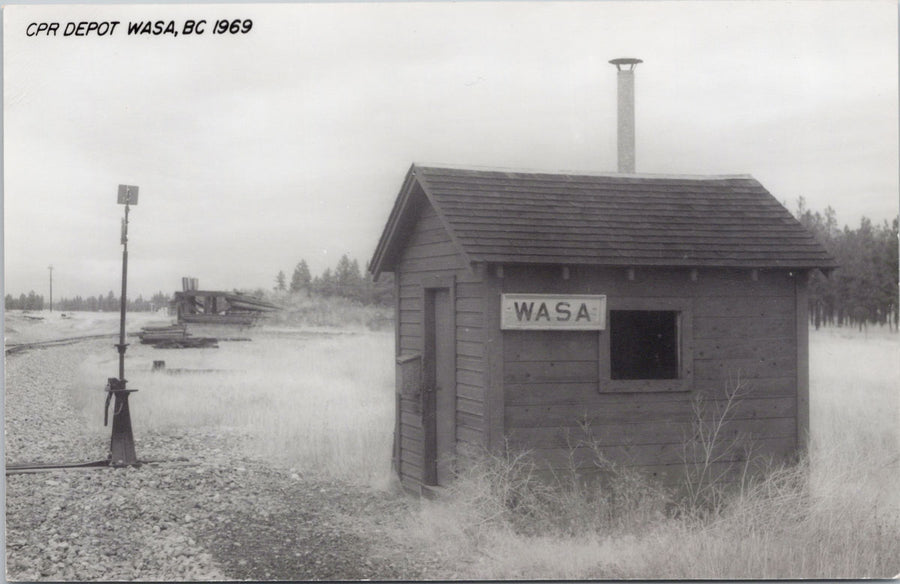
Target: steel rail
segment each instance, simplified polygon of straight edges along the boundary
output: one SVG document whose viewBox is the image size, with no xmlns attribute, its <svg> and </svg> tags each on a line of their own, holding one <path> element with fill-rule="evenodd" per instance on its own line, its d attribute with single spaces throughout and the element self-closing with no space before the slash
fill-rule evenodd
<svg viewBox="0 0 900 584">
<path fill-rule="evenodd" d="M 5 468 L 5 475 L 30 474 L 60 470 L 88 470 L 106 468 L 111 469 L 120 468 L 111 464 L 109 460 L 101 460 L 97 461 L 68 463 L 27 463 L 7 464 Z M 197 466 L 196 462 L 180 457 L 172 459 L 157 459 L 141 460 L 130 466 L 140 467 L 144 465 L 153 466 L 163 465 L 170 466 Z"/>
<path fill-rule="evenodd" d="M 84 341 L 118 336 L 118 333 L 107 333 L 103 334 L 88 335 L 43 341 L 39 341 L 27 343 L 5 343 L 5 353 L 7 355 L 32 349 L 64 345 Z"/>
</svg>

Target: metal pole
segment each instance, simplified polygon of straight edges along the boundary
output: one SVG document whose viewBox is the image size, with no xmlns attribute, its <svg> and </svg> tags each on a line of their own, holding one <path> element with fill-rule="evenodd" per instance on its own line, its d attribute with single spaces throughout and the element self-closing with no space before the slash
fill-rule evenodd
<svg viewBox="0 0 900 584">
<path fill-rule="evenodd" d="M 617 67 L 617 81 L 618 85 L 617 98 L 617 137 L 618 159 L 617 172 L 622 173 L 635 173 L 635 120 L 634 87 L 634 68 L 643 60 L 632 58 L 619 58 L 608 61 Z"/>
<path fill-rule="evenodd" d="M 120 303 L 120 332 L 118 349 L 119 351 L 119 378 L 124 386 L 124 356 L 127 345 L 125 343 L 126 298 L 127 288 L 127 259 L 128 261 L 127 240 L 129 205 L 125 204 L 125 216 L 122 228 L 123 257 L 122 270 L 122 287 Z"/>
<path fill-rule="evenodd" d="M 634 72 L 630 70 L 619 70 L 617 74 L 618 90 L 617 142 L 618 146 L 618 173 L 635 173 L 635 123 L 634 100 Z"/>
</svg>

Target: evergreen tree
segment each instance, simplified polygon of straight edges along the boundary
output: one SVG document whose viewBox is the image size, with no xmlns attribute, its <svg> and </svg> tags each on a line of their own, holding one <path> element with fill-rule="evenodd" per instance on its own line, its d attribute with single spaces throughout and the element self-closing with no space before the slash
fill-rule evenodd
<svg viewBox="0 0 900 584">
<path fill-rule="evenodd" d="M 326 268 L 324 272 L 313 280 L 312 287 L 315 292 L 323 296 L 331 296 L 335 294 L 336 282 L 330 268 Z"/>
<path fill-rule="evenodd" d="M 168 306 L 171 299 L 169 295 L 162 292 L 163 291 L 159 291 L 151 297 L 151 302 L 155 309 L 159 309 Z"/>
<path fill-rule="evenodd" d="M 363 280 L 360 272 L 358 263 L 355 259 L 351 261 L 345 253 L 340 259 L 336 267 L 334 277 L 338 295 L 348 298 L 361 300 Z"/>
<path fill-rule="evenodd" d="M 36 294 L 32 289 L 28 295 L 25 299 L 24 304 L 24 308 L 27 310 L 42 310 L 44 302 L 43 296 Z"/>
<path fill-rule="evenodd" d="M 310 288 L 312 281 L 310 270 L 305 260 L 301 260 L 295 268 L 290 285 L 290 291 L 293 293 L 297 293 L 305 289 L 309 297 L 310 293 Z"/>
<path fill-rule="evenodd" d="M 276 285 L 274 289 L 277 291 L 284 291 L 286 288 L 286 277 L 284 271 L 279 271 L 276 277 Z"/>
<path fill-rule="evenodd" d="M 863 217 L 857 229 L 850 229 L 849 225 L 839 230 L 835 211 L 829 206 L 823 215 L 805 208 L 805 199 L 798 199 L 797 218 L 835 257 L 840 266 L 828 275 L 815 270 L 811 275 L 809 289 L 809 321 L 817 328 L 824 325 L 855 326 L 862 329 L 869 324 L 893 325 L 896 330 L 898 323 L 898 218 L 888 225 L 887 221 L 875 228 L 870 219 Z"/>
</svg>

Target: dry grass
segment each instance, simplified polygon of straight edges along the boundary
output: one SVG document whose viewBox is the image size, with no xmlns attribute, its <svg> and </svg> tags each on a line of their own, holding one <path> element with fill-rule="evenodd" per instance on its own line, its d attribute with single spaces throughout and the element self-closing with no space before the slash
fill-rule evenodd
<svg viewBox="0 0 900 584">
<path fill-rule="evenodd" d="M 392 334 L 371 332 L 269 335 L 256 333 L 252 342 L 220 342 L 219 349 L 156 349 L 134 343 L 126 354 L 126 375 L 130 388 L 140 389 L 131 399 L 136 441 L 140 443 L 141 433 L 174 432 L 184 428 L 207 428 L 238 432 L 249 437 L 247 453 L 311 473 L 323 474 L 364 483 L 383 484 L 389 477 L 393 419 Z M 103 432 L 101 410 L 105 378 L 117 373 L 117 355 L 113 349 L 110 354 L 92 355 L 83 362 L 74 400 L 82 412 L 89 431 Z M 220 371 L 191 374 L 172 375 L 150 372 L 153 360 L 165 360 L 167 369 L 214 369 Z"/>
<path fill-rule="evenodd" d="M 849 497 L 840 475 L 830 477 L 827 482 L 811 478 L 805 465 L 794 468 L 775 470 L 733 499 L 710 521 L 671 520 L 663 523 L 629 552 L 634 577 L 758 579 L 887 577 L 898 571 L 900 520 L 895 507 L 866 491 Z"/>
</svg>

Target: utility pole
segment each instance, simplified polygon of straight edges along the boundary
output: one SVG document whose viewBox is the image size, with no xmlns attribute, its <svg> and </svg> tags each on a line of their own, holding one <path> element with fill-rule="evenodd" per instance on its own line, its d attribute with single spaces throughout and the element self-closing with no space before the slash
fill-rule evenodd
<svg viewBox="0 0 900 584">
<path fill-rule="evenodd" d="M 53 310 L 53 301 L 52 290 L 53 292 L 52 283 L 52 277 L 53 265 L 48 266 L 49 274 L 49 294 L 50 310 L 51 314 Z"/>
</svg>

